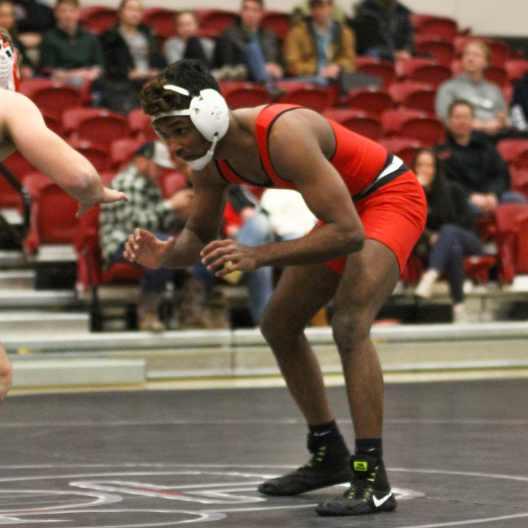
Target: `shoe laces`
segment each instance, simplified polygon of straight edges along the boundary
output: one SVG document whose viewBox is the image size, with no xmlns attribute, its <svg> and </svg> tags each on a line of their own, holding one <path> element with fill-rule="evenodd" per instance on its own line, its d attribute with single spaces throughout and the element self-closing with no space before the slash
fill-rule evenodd
<svg viewBox="0 0 528 528">
<path fill-rule="evenodd" d="M 300 469 L 311 469 L 324 462 L 326 457 L 328 446 L 326 445 L 321 445 L 314 450 L 311 459 Z"/>
<path fill-rule="evenodd" d="M 367 473 L 363 474 L 354 471 L 354 478 L 350 485 L 349 489 L 345 492 L 344 497 L 348 499 L 368 499 L 374 490 L 374 485 L 376 477 L 376 468 Z"/>
</svg>

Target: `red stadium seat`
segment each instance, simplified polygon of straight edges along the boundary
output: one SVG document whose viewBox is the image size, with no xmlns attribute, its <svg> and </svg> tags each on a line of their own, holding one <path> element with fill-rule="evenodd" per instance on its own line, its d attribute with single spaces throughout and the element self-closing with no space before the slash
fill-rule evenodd
<svg viewBox="0 0 528 528">
<path fill-rule="evenodd" d="M 331 90 L 324 88 L 311 85 L 301 84 L 293 82 L 281 82 L 276 84 L 284 92 L 278 97 L 277 102 L 281 103 L 296 104 L 309 108 L 321 113 L 326 109 L 332 106 L 333 102 L 333 95 Z"/>
<path fill-rule="evenodd" d="M 81 8 L 80 21 L 83 26 L 90 31 L 96 34 L 100 34 L 109 29 L 117 23 L 118 19 L 116 10 L 108 7 L 94 5 L 96 6 L 87 6 Z"/>
<path fill-rule="evenodd" d="M 439 37 L 448 40 L 453 39 L 458 33 L 458 23 L 452 18 L 421 14 L 413 14 L 411 19 L 417 35 L 422 35 Z"/>
<path fill-rule="evenodd" d="M 430 58 L 420 57 L 411 57 L 409 58 L 397 59 L 395 66 L 396 72 L 399 77 L 407 77 L 413 73 L 416 69 L 423 66 L 436 65 L 437 63 L 434 59 Z"/>
<path fill-rule="evenodd" d="M 484 74 L 487 80 L 496 84 L 501 87 L 509 82 L 508 76 L 506 70 L 502 67 L 492 65 L 485 69 Z"/>
<path fill-rule="evenodd" d="M 389 110 L 382 115 L 382 121 L 384 129 L 387 135 L 398 135 L 404 137 L 417 139 L 425 145 L 431 146 L 441 142 L 444 138 L 445 132 L 442 123 L 435 118 L 429 117 L 426 113 L 413 110 L 401 109 L 399 110 Z"/>
<path fill-rule="evenodd" d="M 500 277 L 503 283 L 511 283 L 517 274 L 524 274 L 528 273 L 528 205 L 524 204 L 505 204 L 498 207 L 496 211 L 497 239 L 497 243 L 500 266 Z"/>
<path fill-rule="evenodd" d="M 72 139 L 80 139 L 92 142 L 93 144 L 106 145 L 110 145 L 113 141 L 130 135 L 130 130 L 127 119 L 119 114 L 113 113 L 107 110 L 96 108 L 75 108 L 65 112 L 63 119 L 63 124 L 66 132 L 71 134 Z"/>
<path fill-rule="evenodd" d="M 157 7 L 151 7 L 145 9 L 143 17 L 143 23 L 150 27 L 156 35 L 164 39 L 174 36 L 176 34 L 175 19 L 175 11 L 168 9 Z"/>
<path fill-rule="evenodd" d="M 450 68 L 450 66 L 455 57 L 455 50 L 454 46 L 451 42 L 444 39 L 427 35 L 417 35 L 415 45 L 417 53 L 424 55 L 430 55 L 437 63 Z"/>
<path fill-rule="evenodd" d="M 110 155 L 113 167 L 118 168 L 127 163 L 132 159 L 133 155 L 144 142 L 140 139 L 134 138 L 124 138 L 122 139 L 118 139 L 112 142 L 110 149 Z"/>
<path fill-rule="evenodd" d="M 523 77 L 528 71 L 528 60 L 520 59 L 515 59 L 513 60 L 508 60 L 504 65 L 506 72 L 510 81 L 514 81 L 519 79 Z"/>
<path fill-rule="evenodd" d="M 26 184 L 31 193 L 33 199 L 31 213 L 30 229 L 25 242 L 26 249 L 31 253 L 35 253 L 42 244 L 63 244 L 72 243 L 77 232 L 78 222 L 76 215 L 79 204 L 57 185 L 38 173 L 32 173 L 27 176 Z"/>
<path fill-rule="evenodd" d="M 131 111 L 128 115 L 128 121 L 131 132 L 134 137 L 147 141 L 154 141 L 159 139 L 151 125 L 151 118 L 143 112 L 140 108 Z"/>
<path fill-rule="evenodd" d="M 9 184 L 7 180 L 0 173 L 0 208 L 15 208 L 20 209 L 22 205 L 21 197 L 17 190 Z M 20 181 L 20 177 L 16 179 Z"/>
<path fill-rule="evenodd" d="M 389 92 L 395 102 L 401 105 L 404 105 L 407 98 L 412 94 L 417 92 L 430 91 L 432 90 L 432 86 L 429 84 L 407 80 L 393 83 L 389 89 Z M 421 108 L 417 108 L 418 110 L 422 110 Z M 432 111 L 428 110 L 422 109 L 425 111 Z"/>
<path fill-rule="evenodd" d="M 261 23 L 262 27 L 275 33 L 280 40 L 284 40 L 290 28 L 290 16 L 288 13 L 275 11 L 267 11 L 264 15 Z"/>
<path fill-rule="evenodd" d="M 343 103 L 344 107 L 365 111 L 371 114 L 381 115 L 384 111 L 393 107 L 393 102 L 390 94 L 385 91 L 374 88 L 367 88 L 351 92 L 347 95 Z"/>
<path fill-rule="evenodd" d="M 394 66 L 391 62 L 369 57 L 357 57 L 356 62 L 357 67 L 360 72 L 378 77 L 382 82 L 385 89 L 387 89 L 396 77 L 396 72 Z"/>
<path fill-rule="evenodd" d="M 230 108 L 235 109 L 245 107 L 253 107 L 268 104 L 271 100 L 271 96 L 267 90 L 263 87 L 254 83 L 236 82 L 225 82 L 221 84 L 221 90 Z"/>
<path fill-rule="evenodd" d="M 168 171 L 164 173 L 160 179 L 160 184 L 163 196 L 166 198 L 168 198 L 177 192 L 186 188 L 188 183 L 188 181 L 185 175 L 179 172 L 175 171 Z"/>
<path fill-rule="evenodd" d="M 511 186 L 513 190 L 523 193 L 528 199 L 528 167 L 522 167 L 510 166 Z"/>
<path fill-rule="evenodd" d="M 509 164 L 514 163 L 517 158 L 524 152 L 528 152 L 528 139 L 503 139 L 497 144 L 497 148 L 500 154 L 505 161 Z"/>
<path fill-rule="evenodd" d="M 19 152 L 15 152 L 5 160 L 4 159 L 3 163 L 20 181 L 24 180 L 27 174 L 37 171 Z"/>
<path fill-rule="evenodd" d="M 413 81 L 426 83 L 432 85 L 433 87 L 437 87 L 444 82 L 448 80 L 453 76 L 450 68 L 437 64 L 436 65 L 431 64 L 425 65 L 417 66 L 409 73 L 404 77 Z"/>
<path fill-rule="evenodd" d="M 61 119 L 44 111 L 42 114 L 48 128 L 54 131 L 57 135 L 62 136 L 64 132 Z"/>
<path fill-rule="evenodd" d="M 361 110 L 351 109 L 329 109 L 324 114 L 327 118 L 332 119 L 349 129 L 355 132 L 375 140 L 379 140 L 383 134 L 383 129 L 380 121 L 376 116 Z"/>
<path fill-rule="evenodd" d="M 44 79 L 31 79 L 23 82 L 20 89 L 21 92 L 31 98 L 40 109 L 49 116 L 59 120 L 63 112 L 70 108 L 81 106 L 82 100 L 80 91 L 70 86 Z"/>
<path fill-rule="evenodd" d="M 490 274 L 491 269 L 497 265 L 497 257 L 493 255 L 477 255 L 464 258 L 464 269 L 465 275 L 477 284 L 485 284 L 489 282 Z"/>
<path fill-rule="evenodd" d="M 199 20 L 200 35 L 206 37 L 214 38 L 220 36 L 226 28 L 236 23 L 238 17 L 237 13 L 221 9 L 197 9 L 195 11 Z"/>
</svg>

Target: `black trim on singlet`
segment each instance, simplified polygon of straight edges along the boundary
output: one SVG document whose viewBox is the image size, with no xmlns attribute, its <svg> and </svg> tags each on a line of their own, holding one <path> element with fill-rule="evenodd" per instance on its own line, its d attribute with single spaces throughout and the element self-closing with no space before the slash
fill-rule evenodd
<svg viewBox="0 0 528 528">
<path fill-rule="evenodd" d="M 215 166 L 218 173 L 225 182 L 231 185 L 234 183 L 230 181 L 225 177 L 218 160 L 214 159 Z"/>
<path fill-rule="evenodd" d="M 372 194 L 381 187 L 387 184 L 392 181 L 397 177 L 409 171 L 409 168 L 403 162 L 402 165 L 391 173 L 388 174 L 381 179 L 376 179 L 365 189 L 359 193 L 353 196 L 353 201 L 358 201 L 364 199 Z M 383 167 L 378 173 L 382 173 L 392 162 L 394 156 L 389 153 Z"/>
<path fill-rule="evenodd" d="M 237 175 L 238 179 L 239 178 L 248 184 L 254 186 L 262 187 L 267 188 L 271 186 L 273 186 L 273 181 L 269 180 L 269 177 L 267 183 L 258 183 L 251 180 L 241 175 L 232 165 L 226 158 L 225 160 L 223 160 L 229 167 L 232 172 Z M 265 176 L 268 177 L 268 175 L 266 171 L 264 171 Z"/>
</svg>

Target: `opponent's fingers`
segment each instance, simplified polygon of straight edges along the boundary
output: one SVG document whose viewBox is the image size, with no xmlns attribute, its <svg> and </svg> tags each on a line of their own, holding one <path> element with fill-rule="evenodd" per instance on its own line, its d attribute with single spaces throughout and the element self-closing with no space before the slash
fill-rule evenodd
<svg viewBox="0 0 528 528">
<path fill-rule="evenodd" d="M 215 276 L 222 278 L 223 277 L 233 272 L 237 271 L 241 271 L 240 262 L 231 260 L 228 259 L 224 264 L 222 268 L 215 272 Z"/>
<path fill-rule="evenodd" d="M 124 193 L 104 186 L 103 195 L 100 203 L 111 203 L 119 201 L 128 201 L 128 196 Z"/>
<path fill-rule="evenodd" d="M 219 257 L 213 262 L 207 266 L 207 269 L 216 273 L 218 271 L 223 269 L 227 265 L 231 267 L 238 261 L 237 257 L 233 253 L 228 253 Z M 233 269 L 230 270 L 233 271 Z"/>
</svg>

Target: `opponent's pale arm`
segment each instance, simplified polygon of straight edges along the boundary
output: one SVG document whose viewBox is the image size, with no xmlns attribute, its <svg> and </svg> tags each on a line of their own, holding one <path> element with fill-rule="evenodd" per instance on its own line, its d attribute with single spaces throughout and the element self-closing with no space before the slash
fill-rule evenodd
<svg viewBox="0 0 528 528">
<path fill-rule="evenodd" d="M 2 91 L 2 117 L 9 136 L 17 149 L 32 165 L 47 176 L 75 198 L 82 204 L 91 204 L 101 200 L 104 190 L 97 172 L 90 162 L 47 127 L 39 110 L 29 99 L 22 95 L 12 92 Z"/>
</svg>

